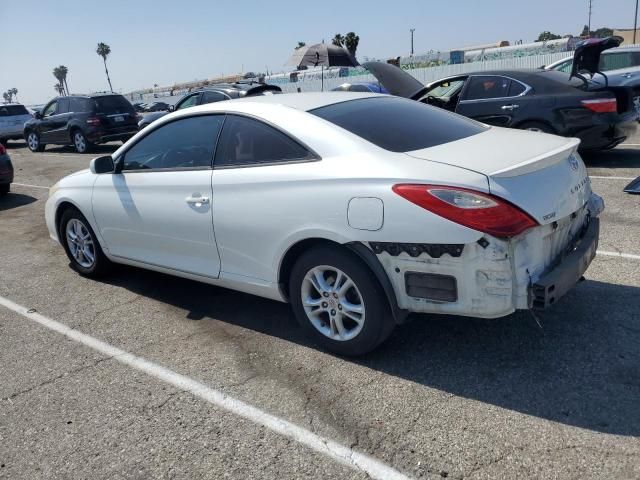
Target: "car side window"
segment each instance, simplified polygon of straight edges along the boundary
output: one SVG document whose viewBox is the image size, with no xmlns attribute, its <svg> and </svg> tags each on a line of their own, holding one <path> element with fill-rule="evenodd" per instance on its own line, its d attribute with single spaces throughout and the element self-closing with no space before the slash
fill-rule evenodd
<svg viewBox="0 0 640 480">
<path fill-rule="evenodd" d="M 226 167 L 285 162 L 309 159 L 313 158 L 313 154 L 297 142 L 278 130 L 260 121 L 242 116 L 228 115 L 217 147 L 214 165 L 218 167 Z"/>
<path fill-rule="evenodd" d="M 472 76 L 469 80 L 469 84 L 464 95 L 464 100 L 471 100 L 492 99 L 496 98 L 507 97 L 510 84 L 510 80 L 504 77 L 496 76 Z"/>
<path fill-rule="evenodd" d="M 511 97 L 517 96 L 522 94 L 526 89 L 525 85 L 519 82 L 511 80 L 508 92 L 508 96 Z"/>
<path fill-rule="evenodd" d="M 214 103 L 220 101 L 226 100 L 229 98 L 223 94 L 219 92 L 211 91 L 207 91 L 203 93 L 203 97 L 201 103 L 202 104 Z"/>
<path fill-rule="evenodd" d="M 55 114 L 56 113 L 57 101 L 53 101 L 48 105 L 44 108 L 42 116 L 44 117 L 48 117 Z"/>
<path fill-rule="evenodd" d="M 180 110 L 186 108 L 188 108 L 194 106 L 198 104 L 199 93 L 196 93 L 182 100 L 176 108 L 176 110 Z"/>
<path fill-rule="evenodd" d="M 634 66 L 632 52 L 618 52 L 616 53 L 612 53 L 601 55 L 599 65 L 599 69 L 605 72 L 610 70 L 614 70 L 628 68 Z"/>
<path fill-rule="evenodd" d="M 62 98 L 57 101 L 56 115 L 57 114 L 61 114 L 70 112 L 69 107 L 69 98 Z"/>
<path fill-rule="evenodd" d="M 161 126 L 151 132 L 125 152 L 122 171 L 195 168 L 211 168 L 215 145 L 224 121 L 224 115 L 200 115 L 198 116 L 179 119 Z"/>
</svg>

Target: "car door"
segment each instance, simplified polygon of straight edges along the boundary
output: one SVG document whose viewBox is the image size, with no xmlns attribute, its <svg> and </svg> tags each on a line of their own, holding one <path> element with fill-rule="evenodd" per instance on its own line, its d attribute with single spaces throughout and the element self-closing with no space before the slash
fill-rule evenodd
<svg viewBox="0 0 640 480">
<path fill-rule="evenodd" d="M 532 89 L 527 85 L 519 81 L 505 76 L 495 75 L 470 75 L 463 89 L 455 112 L 488 124 L 504 127 L 508 127 L 525 116 L 530 99 L 526 94 Z"/>
<path fill-rule="evenodd" d="M 59 132 L 55 132 L 60 128 L 56 116 L 59 99 L 51 101 L 49 104 L 48 103 L 42 111 L 42 117 L 38 125 L 40 138 L 41 143 L 56 143 L 56 138 L 59 136 Z"/>
<path fill-rule="evenodd" d="M 216 142 L 224 120 L 224 115 L 199 115 L 182 117 L 153 129 L 115 159 L 117 173 L 99 175 L 94 185 L 92 200 L 93 211 L 98 228 L 110 255 L 190 274 L 215 278 L 219 276 L 220 262 L 214 234 L 211 204 L 212 192 L 212 165 Z"/>
</svg>

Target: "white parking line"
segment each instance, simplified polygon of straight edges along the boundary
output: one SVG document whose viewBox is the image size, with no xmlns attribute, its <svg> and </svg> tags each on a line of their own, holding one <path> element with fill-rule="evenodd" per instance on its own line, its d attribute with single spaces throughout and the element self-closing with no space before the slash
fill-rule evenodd
<svg viewBox="0 0 640 480">
<path fill-rule="evenodd" d="M 37 185 L 25 184 L 19 183 L 15 183 L 15 182 L 10 185 L 14 185 L 31 188 L 36 188 L 49 190 L 50 187 L 43 186 Z"/>
<path fill-rule="evenodd" d="M 610 176 L 605 176 L 589 175 L 590 178 L 595 179 L 605 179 L 622 180 L 631 181 L 629 180 L 633 180 L 637 177 L 630 177 Z"/>
<path fill-rule="evenodd" d="M 640 260 L 640 255 L 617 252 L 609 251 L 597 250 L 597 254 L 599 255 L 617 257 L 625 258 L 629 259 Z"/>
<path fill-rule="evenodd" d="M 407 476 L 380 461 L 327 438 L 323 437 L 283 419 L 268 413 L 190 378 L 175 372 L 155 363 L 127 352 L 58 322 L 0 296 L 0 304 L 24 317 L 66 337 L 101 353 L 123 364 L 138 370 L 221 408 L 291 439 L 316 451 L 341 464 L 360 472 L 364 472 L 372 478 L 383 480 L 389 479 L 410 480 Z"/>
</svg>

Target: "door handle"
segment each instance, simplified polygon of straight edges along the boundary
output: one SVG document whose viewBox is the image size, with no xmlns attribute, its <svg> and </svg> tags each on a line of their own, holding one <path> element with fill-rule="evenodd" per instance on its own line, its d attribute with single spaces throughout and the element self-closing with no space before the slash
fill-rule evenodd
<svg viewBox="0 0 640 480">
<path fill-rule="evenodd" d="M 196 207 L 200 207 L 204 205 L 209 203 L 209 198 L 204 196 L 196 197 L 191 196 L 186 198 L 186 202 Z"/>
<path fill-rule="evenodd" d="M 503 105 L 501 108 L 502 110 L 507 111 L 511 111 L 520 107 L 516 104 L 512 104 L 510 105 Z"/>
</svg>

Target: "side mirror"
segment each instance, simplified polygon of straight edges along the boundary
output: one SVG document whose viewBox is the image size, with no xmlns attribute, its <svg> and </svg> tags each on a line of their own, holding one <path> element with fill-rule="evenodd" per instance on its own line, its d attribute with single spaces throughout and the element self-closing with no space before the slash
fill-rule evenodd
<svg viewBox="0 0 640 480">
<path fill-rule="evenodd" d="M 168 110 L 168 112 L 172 112 L 175 111 L 175 105 L 169 105 Z"/>
<path fill-rule="evenodd" d="M 98 157 L 93 159 L 90 164 L 90 169 L 92 173 L 96 174 L 113 173 L 115 170 L 115 166 L 113 158 L 109 155 Z"/>
<path fill-rule="evenodd" d="M 39 111 L 35 111 L 34 116 L 37 119 L 42 119 L 43 117 L 42 118 L 42 113 Z"/>
</svg>

